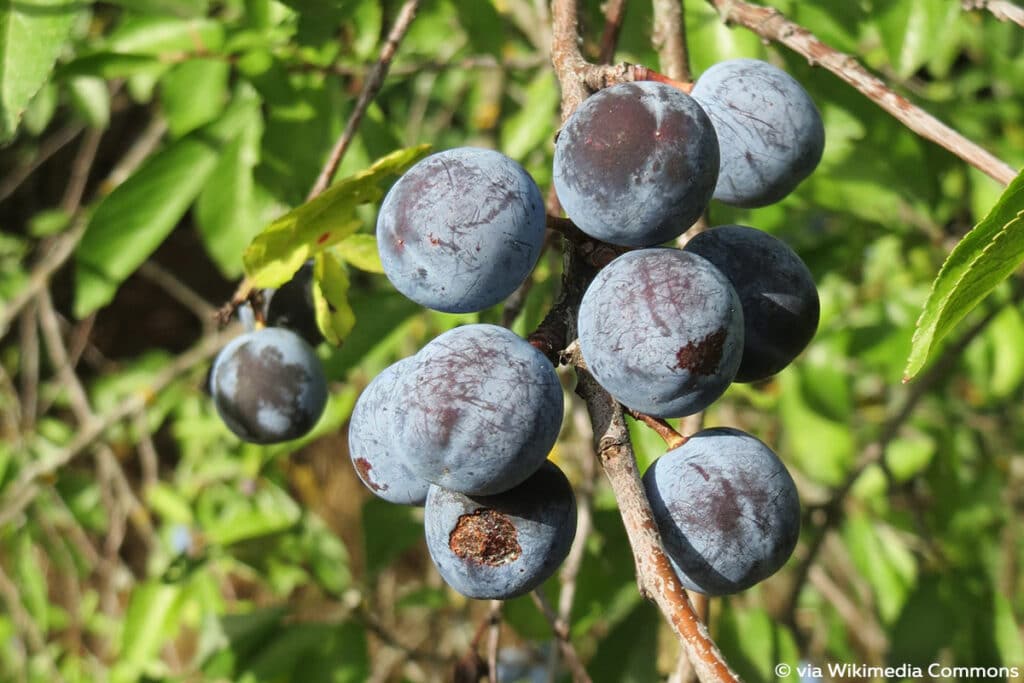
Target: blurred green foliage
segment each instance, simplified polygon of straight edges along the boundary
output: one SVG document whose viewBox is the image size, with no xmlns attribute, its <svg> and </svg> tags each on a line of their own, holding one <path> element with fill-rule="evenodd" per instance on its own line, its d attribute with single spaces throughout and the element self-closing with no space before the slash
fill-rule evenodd
<svg viewBox="0 0 1024 683">
<path fill-rule="evenodd" d="M 342 227 L 320 251 L 321 321 L 345 343 L 318 349 L 332 382 L 332 401 L 314 433 L 296 443 L 264 448 L 240 443 L 223 427 L 202 387 L 207 364 L 198 361 L 84 454 L 25 492 L 17 477 L 32 463 L 61 454 L 84 428 L 70 387 L 35 326 L 40 306 L 32 303 L 0 341 L 0 677 L 14 681 L 240 680 L 265 681 L 445 680 L 488 611 L 443 588 L 424 549 L 419 512 L 371 500 L 352 474 L 343 434 L 355 397 L 375 373 L 447 328 L 469 321 L 502 322 L 502 307 L 460 317 L 423 311 L 394 292 L 380 273 L 372 238 L 378 175 L 364 198 L 333 189 Z M 1003 188 L 947 152 L 920 139 L 835 76 L 720 20 L 709 4 L 692 0 L 684 8 L 694 73 L 722 59 L 751 55 L 781 64 L 804 84 L 823 112 L 828 141 L 819 170 L 782 203 L 753 211 L 712 205 L 711 224 L 746 223 L 782 237 L 806 260 L 819 285 L 823 313 L 818 335 L 797 363 L 767 383 L 733 386 L 705 421 L 750 430 L 777 450 L 796 478 L 806 515 L 799 551 L 780 574 L 745 594 L 713 601 L 710 628 L 733 667 L 748 681 L 772 681 L 775 662 L 1024 666 L 1024 541 L 1024 320 L 1015 261 L 983 283 L 992 293 L 941 341 L 937 335 L 916 384 L 900 385 L 916 321 L 951 247 L 996 205 Z M 138 272 L 144 264 L 161 264 L 218 306 L 244 271 L 280 283 L 311 254 L 302 243 L 259 252 L 275 230 L 310 208 L 302 204 L 349 115 L 399 3 L 373 0 L 119 0 L 103 3 L 21 0 L 0 4 L 0 282 L 0 301 L 12 302 L 29 287 L 30 262 L 85 225 L 70 267 L 59 272 L 49 290 L 75 353 L 77 375 L 96 417 L 123 406 L 211 331 Z M 428 0 L 422 6 L 336 177 L 354 178 L 397 149 L 475 145 L 499 149 L 519 160 L 547 190 L 560 96 L 547 55 L 550 24 L 543 2 Z M 927 0 L 773 0 L 771 4 L 840 50 L 854 55 L 906 96 L 1016 167 L 1024 166 L 1024 28 L 950 2 Z M 636 591 L 633 562 L 614 500 L 594 468 L 586 418 L 576 401 L 554 455 L 582 491 L 594 487 L 593 520 L 571 610 L 571 634 L 595 681 L 651 681 L 673 670 L 678 650 L 656 612 Z M 552 646 L 551 630 L 528 597 L 505 604 L 503 644 L 544 668 Z M 543 256 L 512 329 L 526 335 L 540 322 L 556 295 L 562 260 L 555 249 Z M 616 59 L 657 67 L 649 1 L 628 4 Z M 100 135 L 81 207 L 64 204 L 77 146 L 93 132 Z M 594 59 L 603 20 L 598 0 L 584 2 L 584 52 Z M 652 431 L 630 424 L 642 467 L 665 450 Z M 1020 206 L 1005 198 L 995 234 L 1019 219 Z M 554 578 L 545 589 L 555 602 L 564 588 Z M 1021 256 L 995 243 L 1008 263 Z"/>
</svg>

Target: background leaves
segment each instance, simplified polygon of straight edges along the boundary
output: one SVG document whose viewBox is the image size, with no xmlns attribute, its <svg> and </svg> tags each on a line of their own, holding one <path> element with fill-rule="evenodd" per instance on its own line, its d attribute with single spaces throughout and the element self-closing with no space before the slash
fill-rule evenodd
<svg viewBox="0 0 1024 683">
<path fill-rule="evenodd" d="M 425 311 L 397 294 L 382 275 L 373 235 L 377 203 L 397 176 L 430 148 L 478 145 L 511 153 L 546 190 L 559 114 L 542 2 L 424 2 L 329 191 L 309 204 L 304 200 L 351 111 L 398 3 L 373 1 L 121 0 L 108 3 L 25 0 L 0 6 L 0 340 L 0 507 L 17 498 L 19 476 L 36 463 L 55 461 L 84 429 L 64 364 L 52 360 L 46 336 L 52 327 L 67 347 L 70 367 L 98 420 L 133 402 L 156 376 L 186 359 L 170 383 L 35 488 L 21 509 L 0 508 L 0 590 L 0 675 L 3 680 L 447 680 L 489 610 L 442 587 L 423 546 L 420 513 L 372 500 L 347 465 L 346 422 L 358 393 L 382 368 L 459 323 L 504 322 L 524 336 L 535 328 L 557 296 L 562 262 L 557 249 L 544 253 L 520 308 L 457 316 Z M 712 205 L 711 222 L 754 225 L 788 241 L 812 269 L 823 301 L 819 333 L 796 364 L 768 382 L 734 386 L 706 417 L 707 424 L 746 428 L 777 450 L 798 483 L 805 515 L 797 556 L 779 575 L 749 592 L 713 602 L 710 628 L 731 662 L 748 680 L 773 680 L 775 663 L 941 661 L 962 666 L 1024 666 L 1021 512 L 1024 508 L 1024 326 L 1019 269 L 1020 178 L 1007 191 L 948 153 L 922 141 L 829 73 L 720 20 L 709 3 L 687 2 L 687 33 L 695 75 L 721 59 L 750 55 L 781 65 L 804 84 L 823 113 L 828 138 L 821 167 L 784 202 L 753 211 Z M 890 82 L 897 90 L 1019 169 L 1024 162 L 1024 29 L 956 4 L 909 0 L 774 0 L 767 2 Z M 316 258 L 320 323 L 332 343 L 318 348 L 332 386 L 329 406 L 314 435 L 269 449 L 242 444 L 223 427 L 204 392 L 214 309 L 229 299 L 243 274 L 262 287 L 283 284 L 308 258 Z M 594 470 L 586 415 L 571 401 L 553 455 L 581 492 L 592 489 L 593 531 L 587 539 L 570 614 L 572 640 L 597 680 L 651 680 L 674 671 L 678 650 L 654 609 L 637 594 L 633 562 L 613 498 Z M 527 597 L 505 604 L 501 637 L 503 681 L 546 675 L 553 645 L 549 626 Z M 655 66 L 651 2 L 628 2 L 616 59 Z M 47 287 L 52 316 L 32 284 L 32 268 L 63 248 L 74 252 Z M 585 55 L 595 56 L 604 19 L 599 0 L 583 1 Z M 630 425 L 642 468 L 665 449 L 649 429 Z M 544 589 L 555 604 L 568 588 L 556 577 Z M 27 295 L 29 304 L 8 321 L 11 303 Z"/>
</svg>

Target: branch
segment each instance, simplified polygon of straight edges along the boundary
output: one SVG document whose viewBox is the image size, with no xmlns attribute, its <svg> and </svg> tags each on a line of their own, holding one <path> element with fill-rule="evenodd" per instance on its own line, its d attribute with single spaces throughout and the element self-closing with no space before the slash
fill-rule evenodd
<svg viewBox="0 0 1024 683">
<path fill-rule="evenodd" d="M 691 80 L 683 14 L 683 3 L 679 0 L 653 0 L 654 26 L 652 41 L 658 52 L 660 70 L 671 79 L 682 81 Z"/>
<path fill-rule="evenodd" d="M 1024 9 L 1006 0 L 962 0 L 962 7 L 966 10 L 987 10 L 1000 21 L 1010 21 L 1024 27 Z"/>
<path fill-rule="evenodd" d="M 636 562 L 639 584 L 642 594 L 656 603 L 683 644 L 701 681 L 736 682 L 737 678 L 729 668 L 694 609 L 665 552 L 651 508 L 642 485 L 628 432 L 619 404 L 601 388 L 588 372 L 577 369 L 578 381 L 577 392 L 586 402 L 591 418 L 599 459 L 612 486 Z"/>
<path fill-rule="evenodd" d="M 571 670 L 574 683 L 591 683 L 592 681 L 577 653 L 571 641 L 569 630 L 566 622 L 558 616 L 541 588 L 530 592 L 531 598 L 550 625 L 556 637 L 556 641 L 563 658 Z"/>
<path fill-rule="evenodd" d="M 503 600 L 491 600 L 489 605 L 487 655 L 487 665 L 488 679 L 489 683 L 499 683 L 498 678 L 498 655 L 501 631 Z"/>
<path fill-rule="evenodd" d="M 803 27 L 789 20 L 776 9 L 754 5 L 742 0 L 708 0 L 717 10 L 723 21 L 741 25 L 753 31 L 763 39 L 780 43 L 808 59 L 811 64 L 822 66 L 859 91 L 911 130 L 927 140 L 937 144 L 1004 185 L 1008 185 L 1018 173 L 1007 164 L 895 92 L 880 79 L 871 74 L 853 57 L 839 51 L 824 43 Z"/>
<path fill-rule="evenodd" d="M 625 7 L 625 0 L 608 0 L 603 7 L 605 18 L 605 22 L 600 45 L 599 58 L 601 63 L 608 64 L 613 63 L 614 55 L 623 23 Z"/>
<path fill-rule="evenodd" d="M 688 437 L 681 434 L 664 419 L 653 417 L 630 408 L 626 408 L 625 412 L 635 419 L 643 423 L 657 433 L 665 442 L 667 447 L 672 450 L 683 445 L 688 441 Z"/>
<path fill-rule="evenodd" d="M 50 457 L 35 462 L 22 470 L 16 480 L 6 487 L 7 492 L 0 503 L 0 520 L 9 520 L 31 502 L 38 490 L 36 483 L 39 478 L 52 473 L 72 460 L 97 441 L 111 427 L 145 409 L 152 398 L 199 364 L 214 356 L 229 340 L 238 334 L 240 328 L 234 326 L 217 334 L 205 337 L 154 376 L 148 386 L 122 401 L 114 410 L 82 426 L 68 445 Z"/>
<path fill-rule="evenodd" d="M 307 197 L 307 201 L 311 200 L 327 189 L 343 158 L 370 104 L 382 86 L 393 58 L 401 41 L 415 16 L 420 0 L 406 0 L 380 52 L 378 60 L 365 80 L 355 108 L 347 122 L 344 131 L 335 144 L 325 165 Z"/>
</svg>

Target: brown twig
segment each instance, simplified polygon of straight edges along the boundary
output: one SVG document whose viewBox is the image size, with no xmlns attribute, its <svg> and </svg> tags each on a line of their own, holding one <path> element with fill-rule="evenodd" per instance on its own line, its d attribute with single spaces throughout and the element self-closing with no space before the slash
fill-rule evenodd
<svg viewBox="0 0 1024 683">
<path fill-rule="evenodd" d="M 966 10 L 987 10 L 996 18 L 1001 21 L 1010 21 L 1024 27 L 1024 9 L 1017 5 L 1007 0 L 962 0 L 962 7 Z"/>
<path fill-rule="evenodd" d="M 609 64 L 613 62 L 616 49 L 623 22 L 626 4 L 625 0 L 608 0 L 603 6 L 605 22 L 600 43 L 599 56 L 600 63 Z"/>
<path fill-rule="evenodd" d="M 241 330 L 234 326 L 227 330 L 203 338 L 193 347 L 180 355 L 154 376 L 148 385 L 123 401 L 114 409 L 104 414 L 77 431 L 70 443 L 61 450 L 47 457 L 39 459 L 22 470 L 15 481 L 6 487 L 7 493 L 0 503 L 0 521 L 11 519 L 29 503 L 39 491 L 35 484 L 39 478 L 55 471 L 69 462 L 95 443 L 111 427 L 145 409 L 151 399 L 185 374 L 213 356 Z"/>
<path fill-rule="evenodd" d="M 702 681 L 737 681 L 696 614 L 665 553 L 655 520 L 641 482 L 627 427 L 620 405 L 584 370 L 577 367 L 577 392 L 585 401 L 591 422 L 595 449 L 617 500 L 636 563 L 638 584 L 642 594 L 655 602 L 688 652 Z M 593 78 L 617 73 L 617 67 L 595 67 L 584 60 L 578 48 L 578 18 L 575 0 L 556 0 L 552 3 L 553 29 L 552 59 L 562 90 L 562 116 L 565 121 L 591 90 L 599 86 Z M 582 293 L 594 272 L 581 261 L 572 245 L 567 249 L 562 294 L 549 316 L 562 306 L 562 328 L 568 337 L 575 333 L 575 312 Z"/>
<path fill-rule="evenodd" d="M 0 311 L 0 339 L 6 334 L 10 324 L 21 311 L 49 282 L 54 273 L 66 263 L 85 234 L 89 218 L 81 211 L 76 211 L 69 229 L 49 244 L 30 274 L 27 282 Z M 135 171 L 159 143 L 168 126 L 162 117 L 154 117 L 99 187 L 100 194 L 108 194 Z"/>
<path fill-rule="evenodd" d="M 665 442 L 667 447 L 672 450 L 683 445 L 688 441 L 688 437 L 683 435 L 663 419 L 654 417 L 640 412 L 630 408 L 625 408 L 625 412 L 635 419 L 643 423 L 657 433 Z"/>
<path fill-rule="evenodd" d="M 497 662 L 500 639 L 503 601 L 499 600 L 491 600 L 489 605 L 488 628 L 487 659 L 487 667 L 489 683 L 498 683 L 498 675 Z"/>
<path fill-rule="evenodd" d="M 602 389 L 587 371 L 578 370 L 577 393 L 586 401 L 590 415 L 599 459 L 610 482 L 618 504 L 637 567 L 638 583 L 642 594 L 655 602 L 684 646 L 702 682 L 718 681 L 733 683 L 737 680 L 709 635 L 706 627 L 699 619 L 665 552 L 656 522 L 645 494 L 622 411 L 618 403 Z"/>
<path fill-rule="evenodd" d="M 839 51 L 824 43 L 805 28 L 789 20 L 777 9 L 754 5 L 742 0 L 707 0 L 716 8 L 723 21 L 740 25 L 750 29 L 763 39 L 780 43 L 809 60 L 811 64 L 822 66 L 856 89 L 918 135 L 942 147 L 1004 185 L 1008 185 L 1017 176 L 1017 171 L 1004 162 L 895 92 L 880 79 L 869 72 L 853 57 Z"/>
<path fill-rule="evenodd" d="M 172 298 L 182 306 L 191 312 L 202 324 L 204 334 L 209 333 L 212 329 L 215 322 L 216 309 L 205 299 L 174 274 L 152 260 L 148 260 L 141 265 L 138 271 L 140 275 L 162 289 Z"/>
<path fill-rule="evenodd" d="M 572 673 L 574 683 L 590 683 L 591 679 L 572 644 L 567 622 L 559 618 L 547 597 L 541 589 L 537 589 L 529 593 L 534 603 L 550 625 L 555 635 L 559 650 L 565 662 L 569 667 Z"/>
<path fill-rule="evenodd" d="M 679 0 L 653 0 L 653 25 L 652 41 L 658 52 L 660 71 L 675 81 L 691 81 L 683 11 L 683 3 Z"/>
<path fill-rule="evenodd" d="M 343 158 L 371 102 L 381 88 L 397 49 L 412 21 L 419 5 L 419 0 L 406 0 L 400 10 L 397 18 L 381 49 L 378 60 L 366 78 L 355 107 L 347 122 L 344 130 L 332 149 L 328 159 L 307 197 L 307 201 L 311 200 L 327 189 Z"/>
<path fill-rule="evenodd" d="M 0 203 L 16 191 L 26 179 L 55 154 L 69 144 L 85 130 L 85 126 L 80 124 L 75 124 L 62 127 L 41 142 L 30 162 L 11 171 L 0 183 Z"/>
</svg>

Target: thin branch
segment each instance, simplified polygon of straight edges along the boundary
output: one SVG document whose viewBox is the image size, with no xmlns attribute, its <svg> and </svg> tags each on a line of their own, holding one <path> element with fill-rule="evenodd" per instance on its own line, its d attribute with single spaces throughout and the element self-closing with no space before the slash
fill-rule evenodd
<svg viewBox="0 0 1024 683">
<path fill-rule="evenodd" d="M 619 404 L 603 390 L 587 371 L 577 370 L 578 381 L 577 392 L 586 401 L 590 414 L 598 456 L 613 489 L 636 562 L 639 586 L 642 594 L 656 603 L 685 647 L 702 682 L 718 681 L 734 683 L 738 679 L 730 669 L 696 613 L 665 552 L 655 519 L 643 487 L 625 421 Z"/>
<path fill-rule="evenodd" d="M 81 205 L 88 179 L 94 163 L 103 134 L 103 129 L 90 128 L 83 138 L 82 143 L 71 166 L 68 182 L 60 204 L 62 210 L 69 214 L 76 212 Z"/>
<path fill-rule="evenodd" d="M 208 332 L 213 328 L 216 309 L 207 300 L 197 293 L 174 274 L 150 259 L 143 263 L 138 270 L 140 275 L 158 286 L 176 301 L 191 312 L 202 323 L 204 334 Z"/>
<path fill-rule="evenodd" d="M 43 140 L 30 162 L 11 171 L 0 183 L 0 203 L 14 193 L 28 177 L 51 157 L 70 143 L 84 131 L 86 126 L 79 124 L 73 124 L 59 129 L 51 136 Z"/>
<path fill-rule="evenodd" d="M 664 419 L 654 417 L 640 412 L 630 408 L 625 408 L 625 412 L 635 419 L 641 422 L 653 430 L 665 441 L 667 447 L 672 450 L 683 445 L 688 441 L 688 437 L 681 434 Z"/>
<path fill-rule="evenodd" d="M 48 652 L 43 635 L 20 599 L 18 587 L 0 565 L 0 596 L 7 605 L 16 627 L 25 634 L 29 651 L 33 654 L 41 656 L 54 679 L 61 682 L 65 680 L 61 674 L 57 665 Z"/>
<path fill-rule="evenodd" d="M 625 0 L 608 0 L 603 6 L 605 22 L 600 44 L 599 59 L 602 64 L 612 64 L 623 22 L 625 10 Z"/>
<path fill-rule="evenodd" d="M 70 258 L 84 234 L 89 219 L 81 213 L 73 222 L 71 228 L 57 239 L 50 250 L 40 259 L 29 276 L 28 281 L 11 299 L 9 303 L 0 311 L 0 339 L 5 335 L 12 321 L 21 311 L 41 290 L 47 286 L 51 277 Z"/>
<path fill-rule="evenodd" d="M 19 340 L 21 353 L 20 362 L 21 407 L 21 423 L 23 432 L 28 432 L 34 429 L 39 406 L 39 362 L 38 329 L 36 322 L 38 304 L 33 300 L 21 321 L 19 327 Z M 3 337 L 2 328 L 0 328 L 0 337 Z"/>
<path fill-rule="evenodd" d="M 341 136 L 335 144 L 325 165 L 307 197 L 307 201 L 311 200 L 327 189 L 343 158 L 370 104 L 382 86 L 393 58 L 401 41 L 415 16 L 420 0 L 406 0 L 399 12 L 398 16 L 382 48 L 377 62 L 366 79 L 354 109 Z"/>
<path fill-rule="evenodd" d="M 548 599 L 540 588 L 530 592 L 531 598 L 551 627 L 556 637 L 556 641 L 563 658 L 571 670 L 574 683 L 591 683 L 591 679 L 572 644 L 567 623 L 558 617 Z"/>
<path fill-rule="evenodd" d="M 41 289 L 47 286 L 51 277 L 68 260 L 83 237 L 88 224 L 88 218 L 83 211 L 78 211 L 73 218 L 69 229 L 53 241 L 33 269 L 25 286 L 14 295 L 4 308 L 0 309 L 0 338 L 5 336 L 11 323 L 25 305 L 35 297 Z M 108 194 L 133 173 L 158 145 L 168 125 L 162 117 L 154 117 L 103 182 L 99 189 L 100 194 Z"/>
<path fill-rule="evenodd" d="M 109 428 L 139 412 L 145 410 L 152 398 L 190 371 L 213 356 L 240 331 L 238 326 L 233 326 L 227 330 L 203 338 L 193 347 L 180 355 L 171 363 L 155 375 L 147 387 L 139 390 L 123 401 L 114 409 L 81 428 L 65 448 L 24 468 L 15 481 L 6 487 L 7 493 L 0 503 L 0 521 L 8 520 L 19 513 L 34 497 L 38 490 L 35 483 L 39 478 L 54 472 L 72 460 L 96 442 Z M 34 490 L 31 495 L 25 493 L 30 489 Z"/>
<path fill-rule="evenodd" d="M 691 80 L 683 14 L 683 3 L 679 0 L 653 0 L 653 27 L 652 41 L 658 52 L 660 71 L 672 79 L 680 81 L 687 81 Z"/>
<path fill-rule="evenodd" d="M 1024 8 L 1012 3 L 1007 0 L 962 0 L 962 5 L 965 10 L 987 10 L 996 18 L 1001 21 L 1010 21 L 1024 27 Z"/>
<path fill-rule="evenodd" d="M 501 629 L 501 624 L 503 601 L 499 600 L 491 600 L 489 608 L 488 627 L 487 662 L 488 679 L 490 683 L 498 683 L 498 670 L 497 663 Z"/>
<path fill-rule="evenodd" d="M 809 60 L 811 64 L 822 66 L 856 89 L 914 132 L 925 139 L 937 144 L 1004 185 L 1008 185 L 1017 176 L 1017 171 L 1004 162 L 895 92 L 880 79 L 868 72 L 854 57 L 838 51 L 820 40 L 805 28 L 789 20 L 776 9 L 754 5 L 742 0 L 708 0 L 717 10 L 723 21 L 741 25 L 753 31 L 763 39 L 780 43 Z"/>
</svg>

